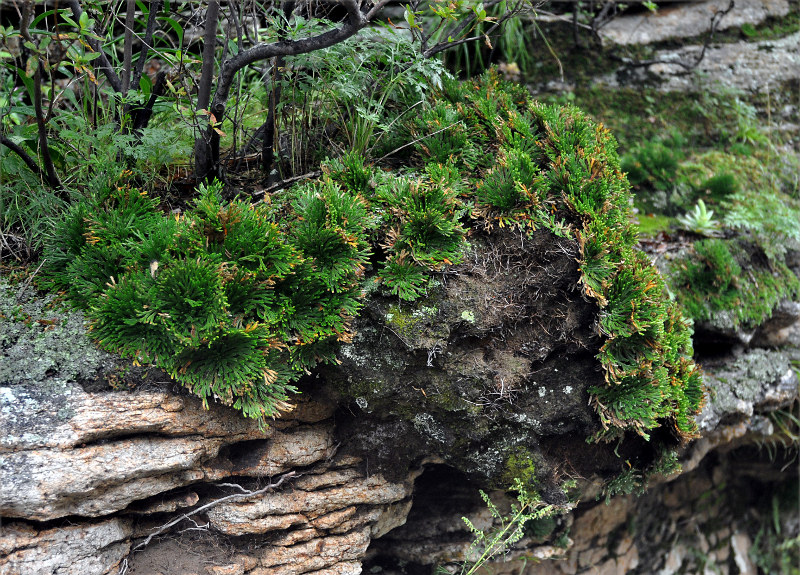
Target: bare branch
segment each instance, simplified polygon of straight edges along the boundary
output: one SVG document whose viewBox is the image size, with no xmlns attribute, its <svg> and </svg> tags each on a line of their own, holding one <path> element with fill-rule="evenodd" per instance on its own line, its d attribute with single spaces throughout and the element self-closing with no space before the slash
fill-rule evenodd
<svg viewBox="0 0 800 575">
<path fill-rule="evenodd" d="M 303 54 L 333 46 L 353 36 L 370 22 L 361 11 L 360 4 L 357 0 L 339 0 L 348 12 L 348 19 L 341 27 L 337 27 L 315 36 L 298 40 L 280 40 L 267 44 L 260 44 L 241 52 L 221 63 L 216 92 L 208 110 L 220 122 L 224 116 L 226 104 L 229 97 L 234 78 L 238 71 L 253 63 L 271 58 Z M 216 175 L 218 156 L 219 136 L 213 127 L 209 127 L 203 136 L 197 139 L 195 147 L 196 168 L 195 175 L 199 178 L 206 178 Z"/>
<path fill-rule="evenodd" d="M 127 0 L 125 22 L 124 43 L 123 47 L 122 92 L 125 93 L 129 90 L 132 73 L 132 65 L 131 67 L 133 48 L 133 30 L 136 6 L 135 0 Z"/>
<path fill-rule="evenodd" d="M 299 181 L 315 178 L 318 178 L 323 173 L 319 170 L 310 172 L 288 178 L 287 178 L 268 187 L 263 190 L 257 191 L 252 194 L 253 197 L 263 195 L 267 195 L 276 191 L 282 189 Z"/>
<path fill-rule="evenodd" d="M 104 75 L 111 85 L 114 91 L 121 93 L 123 92 L 123 86 L 122 81 L 113 69 L 99 41 L 88 34 L 85 39 L 94 52 L 98 53 L 99 57 L 96 59 L 99 65 L 97 67 Z M 81 8 L 78 0 L 65 0 L 65 4 L 71 9 L 74 18 L 77 22 L 83 12 Z"/>
<path fill-rule="evenodd" d="M 384 7 L 388 5 L 392 0 L 380 0 L 379 2 L 375 3 L 371 9 L 367 13 L 364 18 L 368 21 L 372 21 Z"/>
<path fill-rule="evenodd" d="M 56 191 L 62 188 L 61 182 L 55 170 L 50 152 L 45 118 L 42 107 L 42 70 L 44 66 L 44 60 L 40 51 L 39 44 L 33 41 L 28 28 L 30 24 L 33 11 L 33 0 L 26 0 L 23 5 L 23 15 L 21 19 L 20 33 L 22 37 L 35 44 L 37 56 L 36 66 L 33 77 L 33 91 L 32 95 L 38 131 L 39 143 L 44 171 L 47 177 L 48 184 Z"/>
<path fill-rule="evenodd" d="M 295 40 L 284 40 L 266 44 L 260 44 L 242 52 L 223 62 L 220 70 L 218 87 L 210 109 L 215 113 L 220 106 L 224 106 L 227 100 L 234 76 L 238 71 L 255 62 L 279 56 L 298 55 L 330 47 L 351 37 L 369 23 L 366 17 L 361 13 L 358 3 L 354 0 L 341 0 L 348 12 L 348 21 L 341 28 L 334 28 L 316 36 Z"/>
<path fill-rule="evenodd" d="M 164 0 L 153 0 L 150 4 L 147 25 L 145 35 L 142 40 L 142 44 L 133 77 L 131 82 L 135 89 L 137 88 L 143 72 L 148 50 L 152 44 L 158 14 L 161 10 Z"/>
<path fill-rule="evenodd" d="M 21 158 L 31 171 L 40 176 L 42 175 L 41 169 L 33 159 L 25 150 L 9 139 L 5 135 L 0 135 L 0 144 L 7 147 Z"/>
</svg>

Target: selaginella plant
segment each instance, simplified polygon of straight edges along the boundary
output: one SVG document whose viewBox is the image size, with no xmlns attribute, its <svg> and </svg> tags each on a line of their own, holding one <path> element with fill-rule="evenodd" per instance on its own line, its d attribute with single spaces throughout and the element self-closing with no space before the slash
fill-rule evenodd
<svg viewBox="0 0 800 575">
<path fill-rule="evenodd" d="M 703 391 L 698 370 L 691 360 L 691 334 L 675 303 L 670 302 L 663 280 L 645 256 L 635 250 L 636 228 L 631 222 L 629 185 L 620 169 L 613 136 L 574 107 L 547 106 L 531 101 L 525 90 L 505 85 L 491 73 L 481 80 L 461 83 L 448 78 L 419 114 L 409 116 L 398 128 L 413 139 L 399 152 L 407 156 L 403 172 L 371 166 L 353 153 L 323 166 L 323 178 L 273 195 L 268 203 L 223 202 L 218 184 L 202 188 L 192 210 L 177 218 L 158 213 L 155 200 L 125 187 L 101 193 L 91 202 L 77 204 L 56 230 L 46 256 L 50 279 L 88 311 L 94 334 L 104 347 L 159 365 L 206 400 L 213 396 L 253 417 L 273 416 L 284 406 L 295 378 L 321 361 L 334 361 L 337 343 L 351 337 L 351 320 L 359 312 L 362 278 L 381 281 L 385 295 L 411 301 L 425 296 L 430 275 L 461 262 L 469 226 L 484 234 L 499 226 L 517 226 L 525 233 L 542 228 L 574 242 L 579 252 L 578 268 L 583 294 L 598 305 L 596 328 L 604 342 L 597 356 L 605 377 L 589 390 L 604 429 L 597 438 L 611 438 L 629 429 L 647 438 L 652 429 L 666 422 L 680 439 L 696 433 L 693 416 L 702 406 Z"/>
<path fill-rule="evenodd" d="M 92 200 L 76 204 L 56 228 L 45 255 L 49 277 L 54 286 L 66 290 L 73 301 L 87 310 L 92 334 L 102 346 L 142 363 L 156 364 L 204 400 L 215 398 L 255 418 L 272 417 L 288 407 L 287 399 L 299 374 L 322 361 L 334 361 L 335 342 L 350 338 L 350 322 L 360 309 L 358 277 L 369 254 L 365 235 L 371 224 L 365 201 L 327 180 L 297 189 L 284 210 L 287 215 L 281 226 L 267 204 L 254 206 L 244 200 L 222 201 L 220 183 L 200 187 L 193 209 L 183 216 L 165 217 L 157 209 L 157 200 L 126 186 L 102 192 Z"/>
</svg>

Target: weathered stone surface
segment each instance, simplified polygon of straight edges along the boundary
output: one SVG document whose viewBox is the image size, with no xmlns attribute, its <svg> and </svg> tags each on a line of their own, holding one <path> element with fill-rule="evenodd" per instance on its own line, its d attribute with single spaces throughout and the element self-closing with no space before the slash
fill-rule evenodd
<svg viewBox="0 0 800 575">
<path fill-rule="evenodd" d="M 707 433 L 714 431 L 721 420 L 726 419 L 732 422 L 748 418 L 758 409 L 766 409 L 788 404 L 797 394 L 797 375 L 790 365 L 788 357 L 783 352 L 757 349 L 744 353 L 733 361 L 718 366 L 710 365 L 706 366 L 705 385 L 712 391 L 705 407 L 697 419 L 700 430 Z"/>
<path fill-rule="evenodd" d="M 755 92 L 764 92 L 770 86 L 776 86 L 800 78 L 800 31 L 789 36 L 776 40 L 771 40 L 752 43 L 720 44 L 708 48 L 703 59 L 691 74 L 686 74 L 685 68 L 668 62 L 678 60 L 689 63 L 695 62 L 701 51 L 703 46 L 688 46 L 675 50 L 658 51 L 654 58 L 668 63 L 652 65 L 649 71 L 662 79 L 659 89 L 666 91 L 677 91 L 714 89 L 721 86 Z"/>
<path fill-rule="evenodd" d="M 205 475 L 195 467 L 201 462 L 214 456 L 222 442 L 218 439 L 210 441 L 201 438 L 176 440 L 143 438 L 123 441 L 66 452 L 54 450 L 39 450 L 0 455 L 0 481 L 5 486 L 0 497 L 0 512 L 3 516 L 45 520 L 71 515 L 94 517 L 110 514 L 123 508 L 134 501 L 201 480 Z"/>
<path fill-rule="evenodd" d="M 343 486 L 319 489 L 314 491 L 304 491 L 301 484 L 294 484 L 296 489 L 266 494 L 257 500 L 220 505 L 209 512 L 209 520 L 214 528 L 229 535 L 242 535 L 250 533 L 263 533 L 292 526 L 308 526 L 312 520 L 335 511 L 344 509 L 350 506 L 367 504 L 374 505 L 389 504 L 406 498 L 411 493 L 411 486 L 400 483 L 391 483 L 378 474 L 367 478 L 353 479 Z"/>
<path fill-rule="evenodd" d="M 760 326 L 756 332 L 753 339 L 754 345 L 761 347 L 775 347 L 790 346 L 796 349 L 800 347 L 800 302 L 794 302 L 784 300 L 776 307 L 769 320 Z"/>
<path fill-rule="evenodd" d="M 253 477 L 272 477 L 293 468 L 308 466 L 333 455 L 333 425 L 328 423 L 311 426 L 299 426 L 285 431 L 271 430 L 269 440 L 247 443 L 247 450 L 237 449 L 237 454 L 232 458 L 231 473 Z"/>
<path fill-rule="evenodd" d="M 20 523 L 10 523 L 0 526 L 0 572 L 4 575 L 104 575 L 116 573 L 116 568 L 130 550 L 130 528 L 126 521 L 119 519 L 113 519 L 102 522 L 68 526 L 38 531 L 30 526 Z"/>
<path fill-rule="evenodd" d="M 329 456 L 332 444 L 330 423 L 320 427 L 297 425 L 301 422 L 316 422 L 331 416 L 335 405 L 332 401 L 303 399 L 292 416 L 302 418 L 278 421 L 263 431 L 253 420 L 246 420 L 230 409 L 220 406 L 205 410 L 198 399 L 178 396 L 167 392 L 111 393 L 87 393 L 76 384 L 66 384 L 57 395 L 37 385 L 17 385 L 0 388 L 0 479 L 5 487 L 0 494 L 0 516 L 45 520 L 71 515 L 95 517 L 117 512 L 134 502 L 201 480 L 216 480 L 245 469 L 255 476 L 276 474 L 294 465 L 308 465 Z M 221 446 L 263 439 L 255 455 L 217 462 L 208 469 L 204 465 L 218 456 Z"/>
<path fill-rule="evenodd" d="M 140 515 L 150 515 L 158 513 L 170 513 L 182 508 L 192 507 L 198 503 L 199 497 L 197 493 L 191 491 L 174 496 L 161 497 L 156 501 L 131 506 L 126 510 L 130 513 Z"/>
<path fill-rule="evenodd" d="M 145 434 L 176 435 L 197 435 L 205 437 L 224 437 L 228 443 L 250 439 L 267 437 L 255 421 L 242 418 L 232 410 L 214 404 L 207 411 L 197 398 L 178 396 L 170 392 L 88 393 L 75 384 L 64 389 L 63 395 L 53 396 L 49 390 L 36 385 L 0 386 L 0 452 L 42 448 L 67 448 L 124 435 Z M 298 395 L 298 404 L 287 421 L 318 422 L 332 415 L 335 403 L 309 400 Z M 286 426 L 287 422 L 277 422 L 272 428 Z"/>
<path fill-rule="evenodd" d="M 265 547 L 260 553 L 260 567 L 252 571 L 253 575 L 296 575 L 330 568 L 339 564 L 334 572 L 342 574 L 356 572 L 355 560 L 362 558 L 366 552 L 370 540 L 368 528 L 343 535 L 322 538 L 287 547 L 275 546 Z"/>
<path fill-rule="evenodd" d="M 603 40 L 619 45 L 648 44 L 676 38 L 688 38 L 703 35 L 710 30 L 712 17 L 719 11 L 724 10 L 729 6 L 729 0 L 705 0 L 707 1 L 676 4 L 662 4 L 655 13 L 647 13 L 635 15 L 623 15 L 613 20 L 601 29 L 600 34 Z M 769 17 L 784 16 L 789 13 L 789 4 L 787 0 L 736 0 L 733 10 L 720 21 L 717 29 L 722 30 L 741 26 L 746 23 L 757 25 Z"/>
</svg>

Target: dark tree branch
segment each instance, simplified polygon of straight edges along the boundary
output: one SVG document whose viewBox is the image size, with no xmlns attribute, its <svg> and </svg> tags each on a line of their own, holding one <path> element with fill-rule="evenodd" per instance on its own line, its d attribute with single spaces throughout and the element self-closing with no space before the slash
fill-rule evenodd
<svg viewBox="0 0 800 575">
<path fill-rule="evenodd" d="M 122 93 L 126 95 L 130 87 L 132 72 L 132 65 L 131 67 L 133 48 L 133 29 L 135 17 L 136 4 L 135 0 L 127 0 L 125 21 L 124 42 L 123 48 Z"/>
<path fill-rule="evenodd" d="M 271 185 L 263 190 L 257 191 L 252 194 L 253 198 L 263 195 L 268 195 L 277 191 L 285 188 L 297 182 L 314 178 L 318 178 L 322 175 L 322 171 L 318 170 L 287 178 Z"/>
<path fill-rule="evenodd" d="M 369 23 L 366 17 L 361 13 L 359 5 L 355 0 L 341 0 L 348 12 L 348 21 L 340 28 L 335 28 L 316 36 L 297 40 L 283 40 L 268 44 L 260 44 L 242 52 L 227 60 L 221 65 L 218 86 L 211 107 L 212 112 L 225 105 L 227 101 L 234 77 L 238 71 L 253 63 L 279 56 L 298 55 L 330 47 L 351 37 Z"/>
<path fill-rule="evenodd" d="M 219 0 L 211 0 L 208 5 L 205 22 L 203 45 L 201 74 L 198 87 L 197 105 L 196 110 L 210 112 L 208 109 L 210 100 L 213 81 L 215 64 L 216 35 L 219 11 Z M 204 178 L 215 176 L 219 154 L 218 150 L 219 140 L 217 133 L 213 130 L 214 126 L 210 126 L 205 133 L 201 130 L 200 137 L 195 140 L 195 154 L 198 167 L 203 166 L 196 176 Z M 223 115 L 220 114 L 214 118 L 208 117 L 209 124 L 222 120 Z"/>
<path fill-rule="evenodd" d="M 42 106 L 42 69 L 44 65 L 44 61 L 39 50 L 39 46 L 30 34 L 29 27 L 33 11 L 33 0 L 26 0 L 23 5 L 23 9 L 20 28 L 20 33 L 23 38 L 36 46 L 36 66 L 33 78 L 33 101 L 38 132 L 39 144 L 42 160 L 48 183 L 55 190 L 60 190 L 62 186 L 54 167 L 50 153 L 46 124 Z"/>
<path fill-rule="evenodd" d="M 281 96 L 281 82 L 283 78 L 282 70 L 285 65 L 285 56 L 277 56 L 273 61 L 267 118 L 265 124 L 264 137 L 262 143 L 262 163 L 263 179 L 266 184 L 272 183 L 271 176 L 275 159 L 274 153 L 276 130 L 276 108 Z M 280 21 L 279 40 L 285 40 L 288 23 L 295 6 L 295 0 L 283 0 L 282 7 L 282 17 Z"/>
<path fill-rule="evenodd" d="M 158 98 L 163 94 L 165 90 L 167 74 L 162 70 L 157 76 L 156 80 L 147 103 L 143 107 L 136 110 L 134 116 L 132 123 L 132 130 L 135 132 L 141 130 L 147 126 L 152 115 L 154 106 Z"/>
<path fill-rule="evenodd" d="M 152 45 L 158 15 L 163 5 L 164 0 L 152 0 L 150 4 L 148 19 L 145 35 L 143 39 L 131 84 L 136 88 L 138 86 L 143 73 L 144 67 L 147 57 L 148 50 Z"/>
<path fill-rule="evenodd" d="M 43 174 L 39 166 L 25 150 L 2 134 L 0 136 L 0 144 L 7 147 L 21 158 L 31 171 L 40 176 Z"/>
<path fill-rule="evenodd" d="M 617 11 L 617 3 L 613 1 L 606 1 L 600 11 L 592 20 L 590 26 L 593 32 L 597 37 L 599 29 L 607 24 L 616 17 Z"/>
<path fill-rule="evenodd" d="M 333 46 L 353 36 L 370 22 L 363 13 L 357 0 L 340 0 L 348 13 L 348 20 L 340 27 L 334 28 L 316 36 L 297 40 L 281 40 L 267 44 L 260 44 L 242 52 L 226 60 L 221 64 L 216 92 L 208 111 L 220 122 L 224 116 L 226 105 L 236 73 L 250 64 L 276 57 L 303 54 Z M 219 143 L 219 136 L 211 125 L 206 131 L 205 135 L 196 141 L 196 177 L 204 179 L 215 175 L 219 157 L 218 149 Z M 375 8 L 368 13 L 373 14 Z"/>
<path fill-rule="evenodd" d="M 123 86 L 122 81 L 113 69 L 99 41 L 91 36 L 86 36 L 85 40 L 94 51 L 100 55 L 97 59 L 98 64 L 97 68 L 101 71 L 108 81 L 115 92 L 123 93 Z M 64 0 L 66 5 L 71 9 L 74 18 L 77 22 L 83 12 L 81 8 L 78 0 Z"/>
</svg>

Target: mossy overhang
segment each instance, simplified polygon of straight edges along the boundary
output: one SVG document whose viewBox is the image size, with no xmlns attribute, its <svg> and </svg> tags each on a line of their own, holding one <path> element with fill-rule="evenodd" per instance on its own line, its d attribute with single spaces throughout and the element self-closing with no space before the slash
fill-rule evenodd
<svg viewBox="0 0 800 575">
<path fill-rule="evenodd" d="M 432 457 L 468 474 L 480 483 L 499 486 L 515 461 L 529 460 L 543 486 L 553 482 L 555 470 L 567 466 L 585 473 L 607 476 L 619 471 L 619 461 L 607 444 L 589 445 L 585 439 L 601 429 L 595 410 L 589 404 L 589 387 L 603 381 L 604 373 L 595 356 L 602 343 L 597 327 L 598 305 L 579 290 L 578 243 L 541 230 L 530 234 L 507 229 L 490 235 L 474 235 L 466 261 L 440 275 L 426 297 L 409 304 L 373 291 L 366 301 L 364 313 L 356 320 L 354 340 L 342 347 L 339 365 L 323 369 L 324 377 L 343 395 L 346 405 L 336 418 L 342 449 L 368 460 L 371 469 L 400 477 L 414 463 Z M 561 437 L 571 448 L 557 454 L 552 448 Z"/>
</svg>

